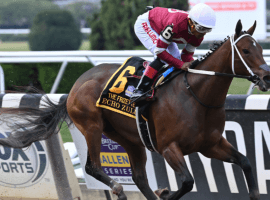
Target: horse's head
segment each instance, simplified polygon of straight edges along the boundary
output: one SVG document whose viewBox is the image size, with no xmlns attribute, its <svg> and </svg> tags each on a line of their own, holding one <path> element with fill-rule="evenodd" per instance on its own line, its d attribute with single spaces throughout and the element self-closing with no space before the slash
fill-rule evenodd
<svg viewBox="0 0 270 200">
<path fill-rule="evenodd" d="M 230 39 L 232 48 L 232 69 L 233 73 L 237 74 L 246 75 L 253 75 L 253 82 L 258 85 L 261 91 L 266 91 L 270 89 L 270 69 L 264 60 L 262 52 L 263 50 L 262 48 L 252 36 L 255 30 L 256 26 L 256 20 L 252 27 L 247 31 L 242 31 L 242 24 L 240 20 L 239 20 L 236 26 L 235 33 Z"/>
</svg>

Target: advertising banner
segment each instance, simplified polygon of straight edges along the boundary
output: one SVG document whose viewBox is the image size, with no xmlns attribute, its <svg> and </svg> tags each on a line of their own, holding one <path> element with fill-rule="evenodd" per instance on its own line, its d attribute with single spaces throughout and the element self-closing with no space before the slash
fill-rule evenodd
<svg viewBox="0 0 270 200">
<path fill-rule="evenodd" d="M 128 156 L 123 147 L 122 147 L 117 143 L 103 135 L 102 134 L 101 152 L 100 159 L 102 168 L 105 173 L 110 176 L 117 182 L 123 184 L 129 184 L 134 185 L 134 183 L 132 179 L 132 173 Z"/>
<path fill-rule="evenodd" d="M 29 198 L 37 198 L 58 199 L 57 190 L 56 192 L 54 180 L 50 166 L 45 144 L 43 141 L 37 141 L 27 148 L 21 149 L 12 148 L 0 146 L 0 197 Z M 5 123 L 1 123 L 0 130 L 0 138 L 6 138 L 10 133 L 10 128 L 7 127 Z"/>
<path fill-rule="evenodd" d="M 100 159 L 102 168 L 104 172 L 114 180 L 121 184 L 125 191 L 140 191 L 135 184 L 132 179 L 132 173 L 128 156 L 125 150 L 119 144 L 103 135 L 102 134 L 101 145 L 101 150 Z M 85 166 L 87 155 L 87 147 L 85 139 L 82 133 L 73 125 L 69 129 L 71 133 L 72 137 L 77 149 L 84 175 L 88 190 L 89 189 L 97 189 L 110 190 L 110 188 L 89 175 L 85 171 Z M 147 175 L 149 182 L 150 187 L 154 190 L 157 190 L 157 185 L 151 153 L 147 150 L 147 161 L 146 165 Z"/>
<path fill-rule="evenodd" d="M 61 186 L 55 184 L 53 173 L 52 173 L 54 169 L 50 163 L 49 154 L 44 141 L 37 141 L 27 148 L 19 149 L 0 146 L 0 197 L 7 199 L 51 199 L 49 200 L 58 199 L 59 190 L 61 190 Z M 15 117 L 15 112 L 10 116 L 7 114 L 3 114 L 2 109 L 9 108 L 16 108 L 28 106 L 34 108 L 44 108 L 44 104 L 40 99 L 44 96 L 41 94 L 0 94 L 0 100 L 1 120 L 0 127 L 0 138 L 6 138 L 11 134 L 11 130 L 14 126 L 14 123 L 25 123 L 24 119 Z M 79 198 L 82 196 L 72 164 L 67 150 L 64 150 L 62 142 L 61 144 L 63 156 L 66 165 L 61 167 L 66 168 L 69 184 L 73 198 Z M 68 96 L 64 94 L 48 94 L 50 100 L 57 103 Z M 62 175 L 58 173 L 57 180 L 62 179 Z"/>
<path fill-rule="evenodd" d="M 241 20 L 243 26 L 243 30 L 248 30 L 253 24 L 256 19 L 257 23 L 256 29 L 253 35 L 255 39 L 259 39 L 261 40 L 266 39 L 266 0 L 189 0 L 190 8 L 198 3 L 204 3 L 208 5 L 215 11 L 217 19 L 216 24 L 216 28 L 210 33 L 206 34 L 204 41 L 222 40 L 228 36 L 231 36 L 235 31 L 236 24 L 239 19 Z"/>
</svg>

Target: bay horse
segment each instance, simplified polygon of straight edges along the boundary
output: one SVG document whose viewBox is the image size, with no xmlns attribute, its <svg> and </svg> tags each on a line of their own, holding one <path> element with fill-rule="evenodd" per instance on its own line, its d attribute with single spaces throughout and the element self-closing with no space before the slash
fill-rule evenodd
<svg viewBox="0 0 270 200">
<path fill-rule="evenodd" d="M 149 127 L 157 152 L 162 155 L 175 172 L 181 176 L 182 186 L 178 191 L 170 194 L 165 188 L 153 192 L 149 186 L 146 174 L 146 151 L 138 132 L 135 119 L 120 114 L 103 108 L 97 107 L 96 103 L 107 82 L 120 65 L 116 64 L 101 64 L 84 73 L 75 83 L 66 100 L 57 105 L 48 100 L 49 106 L 46 110 L 23 108 L 17 109 L 23 117 L 32 116 L 28 124 L 19 124 L 19 127 L 30 127 L 24 130 L 18 129 L 7 138 L 0 140 L 0 145 L 18 148 L 26 147 L 38 140 L 42 140 L 57 132 L 56 127 L 60 121 L 68 116 L 84 136 L 88 147 L 88 156 L 85 168 L 87 173 L 111 188 L 113 193 L 117 195 L 119 200 L 127 199 L 122 186 L 113 180 L 102 171 L 100 160 L 100 153 L 102 133 L 119 144 L 126 150 L 131 164 L 133 181 L 148 200 L 163 199 L 170 200 L 179 199 L 193 188 L 194 180 L 183 157 L 194 152 L 199 152 L 209 158 L 214 158 L 226 162 L 233 163 L 240 166 L 244 172 L 249 190 L 249 198 L 253 200 L 260 199 L 258 187 L 253 175 L 251 166 L 247 157 L 238 152 L 222 135 L 225 124 L 225 111 L 224 104 L 228 90 L 233 78 L 225 76 L 212 76 L 188 73 L 187 77 L 190 86 L 199 101 L 187 89 L 184 81 L 184 74 L 177 75 L 170 83 L 158 88 L 155 94 L 156 99 L 151 105 L 149 111 Z M 258 76 L 257 85 L 261 91 L 267 91 L 270 87 L 270 71 L 262 55 L 262 48 L 252 36 L 256 27 L 256 22 L 246 31 L 242 31 L 242 24 L 240 19 L 237 23 L 234 35 L 223 41 L 209 54 L 197 64 L 196 69 L 223 73 L 249 76 L 250 74 Z"/>
</svg>

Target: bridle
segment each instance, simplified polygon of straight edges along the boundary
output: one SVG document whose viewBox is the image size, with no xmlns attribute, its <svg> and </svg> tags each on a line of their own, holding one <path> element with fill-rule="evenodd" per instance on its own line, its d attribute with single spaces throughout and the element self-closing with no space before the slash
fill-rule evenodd
<svg viewBox="0 0 270 200">
<path fill-rule="evenodd" d="M 230 38 L 231 45 L 232 51 L 232 71 L 235 76 L 234 63 L 234 49 L 235 49 L 242 62 L 245 66 L 247 70 L 251 75 L 252 76 L 256 76 L 252 71 L 248 65 L 246 63 L 240 53 L 236 46 L 236 43 L 241 39 L 246 36 L 248 36 L 255 40 L 256 41 L 252 36 L 248 34 L 244 34 L 242 35 L 238 38 L 236 39 L 238 40 L 234 41 L 234 33 Z"/>
<path fill-rule="evenodd" d="M 248 34 L 244 34 L 239 37 L 235 42 L 234 40 L 234 33 L 230 38 L 231 47 L 232 51 L 232 70 L 233 74 L 222 73 L 210 71 L 201 70 L 189 69 L 186 72 L 184 76 L 184 81 L 186 85 L 186 87 L 197 101 L 202 105 L 208 108 L 219 108 L 224 106 L 225 102 L 221 105 L 217 106 L 212 106 L 204 104 L 202 101 L 201 102 L 192 90 L 187 80 L 187 73 L 189 72 L 199 74 L 211 75 L 220 76 L 234 77 L 238 78 L 242 78 L 247 79 L 252 82 L 256 85 L 258 85 L 260 81 L 260 79 L 257 75 L 253 73 L 249 66 L 247 65 L 236 46 L 236 43 L 241 39 L 246 36 L 248 36 L 252 38 L 256 41 L 252 36 Z M 235 49 L 239 56 L 242 62 L 245 66 L 247 70 L 251 75 L 251 76 L 236 75 L 235 73 L 234 66 L 234 49 Z"/>
</svg>

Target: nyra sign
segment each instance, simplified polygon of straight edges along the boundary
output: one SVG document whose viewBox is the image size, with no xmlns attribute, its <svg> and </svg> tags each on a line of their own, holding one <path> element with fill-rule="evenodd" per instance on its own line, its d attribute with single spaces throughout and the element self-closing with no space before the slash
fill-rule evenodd
<svg viewBox="0 0 270 200">
<path fill-rule="evenodd" d="M 0 185 L 7 187 L 17 188 L 21 188 L 28 187 L 35 184 L 39 182 L 46 172 L 48 168 L 48 156 L 46 153 L 44 145 L 40 142 L 36 142 L 28 148 L 22 149 L 17 149 L 6 147 L 0 146 L 0 162 L 1 160 L 0 169 Z M 0 134 L 0 138 L 6 138 L 9 134 L 9 132 L 5 132 L 1 131 Z"/>
</svg>

